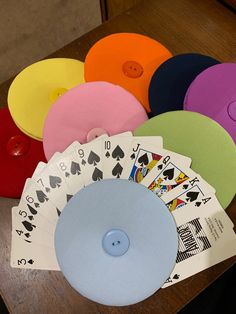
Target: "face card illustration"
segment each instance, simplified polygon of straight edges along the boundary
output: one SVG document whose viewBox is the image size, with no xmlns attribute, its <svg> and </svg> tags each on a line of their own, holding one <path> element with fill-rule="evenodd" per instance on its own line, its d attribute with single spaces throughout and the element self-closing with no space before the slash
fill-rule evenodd
<svg viewBox="0 0 236 314">
<path fill-rule="evenodd" d="M 60 270 L 56 257 L 55 250 L 49 247 L 43 246 L 36 244 L 29 245 L 29 243 L 23 241 L 12 233 L 11 252 L 10 265 L 15 268 L 34 269 L 56 270 Z"/>
<path fill-rule="evenodd" d="M 55 229 L 54 225 L 51 228 L 51 234 L 37 226 L 34 222 L 35 221 L 27 221 L 29 220 L 22 218 L 20 221 L 15 213 L 16 208 L 14 206 L 12 209 L 12 232 L 14 236 L 28 243 L 28 245 L 32 245 L 32 243 L 36 243 L 49 247 L 53 249 L 54 247 L 54 233 L 52 233 Z"/>
<path fill-rule="evenodd" d="M 197 206 L 199 205 L 198 200 L 202 198 L 205 194 L 215 193 L 215 189 L 211 186 L 198 175 L 197 174 L 194 178 L 186 180 L 183 184 L 179 185 L 179 186 L 168 193 L 165 194 L 161 196 L 162 199 L 165 203 L 170 211 L 174 211 L 176 209 L 180 208 L 193 202 L 195 202 L 196 207 Z"/>
<path fill-rule="evenodd" d="M 43 217 L 53 224 L 57 222 L 60 212 L 58 208 L 50 201 L 50 196 L 48 196 L 44 190 L 35 181 L 31 179 L 27 179 L 26 182 L 24 190 L 22 194 L 21 200 L 25 202 L 27 206 L 30 215 L 33 215 L 34 217 L 38 214 L 42 215 Z"/>
<path fill-rule="evenodd" d="M 162 156 L 156 153 L 151 152 L 143 149 L 139 149 L 138 153 L 133 165 L 128 179 L 134 182 L 140 183 L 148 174 L 158 162 L 161 158 Z"/>
<path fill-rule="evenodd" d="M 121 178 L 130 180 L 136 182 L 140 183 L 143 179 L 152 169 L 157 163 L 160 159 L 167 151 L 161 148 L 162 146 L 162 137 L 143 137 L 137 138 L 135 137 L 130 146 L 128 155 Z"/>
<path fill-rule="evenodd" d="M 35 179 L 48 198 L 50 197 L 51 200 L 53 204 L 57 207 L 59 211 L 62 211 L 65 206 L 70 198 L 72 197 L 72 194 L 67 185 L 65 181 L 56 164 L 49 164 L 45 169 L 44 167 L 44 171 L 37 175 Z"/>
<path fill-rule="evenodd" d="M 175 188 L 190 178 L 190 175 L 191 171 L 189 168 L 181 167 L 178 166 L 172 162 L 169 162 L 151 183 L 148 187 L 151 191 L 155 193 L 159 197 Z"/>
<path fill-rule="evenodd" d="M 102 143 L 103 139 L 108 136 L 103 135 L 95 140 L 86 144 L 82 145 L 79 149 L 76 149 L 76 158 L 78 159 L 80 167 L 81 167 L 81 172 L 83 173 L 83 177 L 84 183 L 85 186 L 93 182 L 99 181 L 103 179 L 103 172 L 102 151 Z"/>
<path fill-rule="evenodd" d="M 103 177 L 104 179 L 113 178 L 120 178 L 122 174 L 126 160 L 127 156 L 127 152 L 129 151 L 129 148 L 133 140 L 132 133 L 130 132 L 125 132 L 125 133 L 107 138 L 105 138 L 102 144 L 102 158 L 104 162 L 103 163 Z"/>
</svg>

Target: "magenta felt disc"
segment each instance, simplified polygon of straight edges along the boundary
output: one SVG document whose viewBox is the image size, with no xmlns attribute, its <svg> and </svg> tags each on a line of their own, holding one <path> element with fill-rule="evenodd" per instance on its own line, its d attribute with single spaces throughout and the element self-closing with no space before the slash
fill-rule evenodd
<svg viewBox="0 0 236 314">
<path fill-rule="evenodd" d="M 44 151 L 48 160 L 56 151 L 61 152 L 74 141 L 77 140 L 81 143 L 85 143 L 103 134 L 114 135 L 123 132 L 133 130 L 148 119 L 147 115 L 144 108 L 132 94 L 121 87 L 107 82 L 89 82 L 78 86 L 70 90 L 59 98 L 50 109 L 44 125 L 43 138 Z"/>
<path fill-rule="evenodd" d="M 222 63 L 208 68 L 197 76 L 190 86 L 185 96 L 184 105 L 184 109 L 187 110 L 201 113 L 213 119 L 223 126 L 226 129 L 236 143 L 236 63 Z"/>
</svg>

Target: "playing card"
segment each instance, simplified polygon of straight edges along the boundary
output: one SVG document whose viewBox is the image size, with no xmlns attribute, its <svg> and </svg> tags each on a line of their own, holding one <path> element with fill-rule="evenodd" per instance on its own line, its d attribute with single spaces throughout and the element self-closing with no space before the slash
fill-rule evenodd
<svg viewBox="0 0 236 314">
<path fill-rule="evenodd" d="M 14 213 L 17 211 L 17 207 L 13 207 L 12 210 L 12 232 L 14 236 L 15 237 L 27 242 L 27 244 L 31 246 L 33 242 L 34 243 L 40 244 L 51 248 L 54 248 L 54 236 L 55 226 L 52 225 L 49 232 L 45 230 L 39 228 L 34 221 L 30 221 L 24 218 L 20 220 L 16 214 Z"/>
<path fill-rule="evenodd" d="M 37 183 L 32 179 L 27 179 L 26 181 L 24 190 L 22 194 L 21 198 L 26 204 L 28 208 L 30 214 L 35 215 L 39 213 L 45 218 L 54 224 L 56 223 L 60 214 L 60 210 L 50 201 L 50 195 L 48 196 L 38 183 Z"/>
<path fill-rule="evenodd" d="M 93 182 L 95 182 L 103 179 L 102 157 L 102 145 L 101 145 L 104 138 L 108 136 L 104 135 L 103 135 L 98 138 L 94 140 L 93 141 L 80 146 L 80 147 L 75 150 L 76 152 L 76 159 L 77 159 L 80 166 L 80 170 L 83 175 L 84 184 L 85 186 Z"/>
<path fill-rule="evenodd" d="M 177 158 L 180 163 L 185 163 L 187 166 L 191 164 L 191 159 L 187 157 L 159 148 L 157 139 L 153 139 L 151 143 L 147 141 L 144 137 L 139 140 L 132 141 L 129 157 L 125 165 L 125 169 L 122 175 L 122 178 L 131 180 L 135 182 L 140 183 L 145 179 L 154 168 L 157 173 L 157 165 L 159 165 L 160 160 L 163 160 L 162 163 L 163 164 L 170 160 L 170 156 L 176 160 Z"/>
<path fill-rule="evenodd" d="M 16 208 L 15 206 L 15 211 L 14 213 L 18 219 L 18 220 L 22 221 L 26 221 L 30 222 L 35 225 L 39 226 L 41 229 L 45 230 L 50 233 L 53 233 L 54 227 L 55 229 L 56 223 L 51 222 L 42 215 L 41 215 L 39 211 L 34 208 L 30 205 L 26 203 L 23 199 L 21 199 L 19 204 Z"/>
<path fill-rule="evenodd" d="M 78 143 L 77 145 L 73 145 L 71 151 L 67 150 L 67 151 L 62 153 L 58 159 L 56 160 L 56 164 L 58 168 L 63 175 L 64 179 L 70 190 L 73 195 L 78 192 L 78 191 L 84 187 L 84 181 L 82 173 L 82 167 L 76 151 L 77 150 L 82 147 L 82 145 Z"/>
<path fill-rule="evenodd" d="M 101 142 L 102 144 L 102 149 L 103 171 L 103 179 L 116 178 L 120 178 L 123 170 L 127 155 L 127 152 L 133 140 L 132 132 L 126 132 L 121 134 L 106 138 Z"/>
<path fill-rule="evenodd" d="M 178 165 L 178 160 L 177 163 L 173 161 L 171 161 L 166 164 L 158 174 L 156 174 L 155 168 L 146 176 L 142 182 L 142 184 L 146 186 L 153 192 L 158 196 L 160 197 L 164 194 L 169 192 L 175 188 L 182 184 L 187 180 L 195 177 L 196 173 L 188 167 L 184 165 Z"/>
<path fill-rule="evenodd" d="M 232 228 L 232 222 L 227 215 L 215 197 L 213 197 L 201 208 L 196 208 L 194 204 L 189 205 L 180 210 L 176 210 L 173 214 L 177 225 L 177 229 L 179 240 L 179 246 L 177 254 L 176 264 L 169 278 L 164 285 L 163 288 L 167 287 L 193 275 L 218 263 L 236 254 L 236 236 Z"/>
<path fill-rule="evenodd" d="M 202 179 L 200 175 L 196 174 L 197 175 L 193 178 L 189 179 L 184 182 L 184 184 L 180 185 L 174 189 L 167 193 L 161 196 L 162 201 L 163 200 L 170 211 L 174 211 L 176 209 L 184 206 L 195 201 L 197 205 L 197 201 L 205 195 L 208 194 L 215 193 L 215 189 L 211 186 L 204 180 Z"/>
<path fill-rule="evenodd" d="M 29 245 L 28 243 L 22 240 L 12 233 L 11 252 L 11 262 L 10 260 L 11 267 L 19 268 L 32 269 L 60 270 L 54 249 L 36 244 Z"/>
<path fill-rule="evenodd" d="M 56 206 L 59 211 L 62 211 L 65 206 L 70 198 L 73 196 L 66 183 L 56 164 L 55 163 L 47 165 L 44 169 L 44 171 L 40 173 L 35 177 L 35 181 L 39 184 L 41 188 L 54 205 Z"/>
</svg>

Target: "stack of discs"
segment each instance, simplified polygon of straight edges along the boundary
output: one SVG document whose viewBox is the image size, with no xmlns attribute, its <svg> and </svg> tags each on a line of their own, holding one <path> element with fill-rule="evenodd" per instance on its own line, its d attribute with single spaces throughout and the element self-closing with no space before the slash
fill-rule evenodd
<svg viewBox="0 0 236 314">
<path fill-rule="evenodd" d="M 223 126 L 229 133 L 236 144 L 236 63 L 224 63 L 210 67 L 197 76 L 190 86 L 186 94 L 184 102 L 184 109 L 201 113 L 213 119 Z"/>
<path fill-rule="evenodd" d="M 0 196 L 17 198 L 21 195 L 26 179 L 33 174 L 35 168 L 39 161 L 45 161 L 42 143 L 27 136 L 18 129 L 12 119 L 8 109 L 6 108 L 0 110 L 0 169 L 1 175 Z"/>
<path fill-rule="evenodd" d="M 151 111 L 154 116 L 165 112 L 183 109 L 183 104 L 185 95 L 188 88 L 197 75 L 206 69 L 220 62 L 211 57 L 195 53 L 189 53 L 187 54 L 183 54 L 177 55 L 169 59 L 160 65 L 156 70 L 151 79 L 149 87 L 149 100 Z"/>
<path fill-rule="evenodd" d="M 87 54 L 85 61 L 85 79 L 87 82 L 94 81 L 107 81 L 122 86 L 133 94 L 140 102 L 149 113 L 150 109 L 148 99 L 148 87 L 153 73 L 159 65 L 172 56 L 170 52 L 160 43 L 155 40 L 143 35 L 131 33 L 116 33 L 103 38 L 94 44 Z"/>
<path fill-rule="evenodd" d="M 26 68 L 16 76 L 9 89 L 8 96 L 8 106 L 13 119 L 18 127 L 27 135 L 38 140 L 42 140 L 42 132 L 45 118 L 49 109 L 56 99 L 68 90 L 84 81 L 83 67 L 83 63 L 77 60 L 64 58 L 55 58 L 53 59 L 48 59 L 34 63 Z"/>
<path fill-rule="evenodd" d="M 90 82 L 78 86 L 69 91 L 57 100 L 50 110 L 44 124 L 43 141 L 45 154 L 48 160 L 50 159 L 55 152 L 63 152 L 73 141 L 77 140 L 81 143 L 85 143 L 90 141 L 103 134 L 113 135 L 122 132 L 133 130 L 148 119 L 147 115 L 144 109 L 133 95 L 121 87 L 107 82 Z"/>
</svg>

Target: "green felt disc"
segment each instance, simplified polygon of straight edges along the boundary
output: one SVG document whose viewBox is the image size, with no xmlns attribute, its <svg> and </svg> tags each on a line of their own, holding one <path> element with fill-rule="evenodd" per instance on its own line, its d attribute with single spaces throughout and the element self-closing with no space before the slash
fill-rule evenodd
<svg viewBox="0 0 236 314">
<path fill-rule="evenodd" d="M 188 156 L 192 158 L 192 163 L 191 168 L 198 173 L 210 184 L 216 189 L 216 195 L 223 208 L 227 207 L 234 197 L 236 190 L 236 147 L 230 135 L 217 123 L 211 119 L 201 114 L 187 111 L 173 111 L 156 116 L 147 121 L 135 130 L 134 135 L 139 136 L 161 135 L 163 139 L 164 148 Z"/>
</svg>

